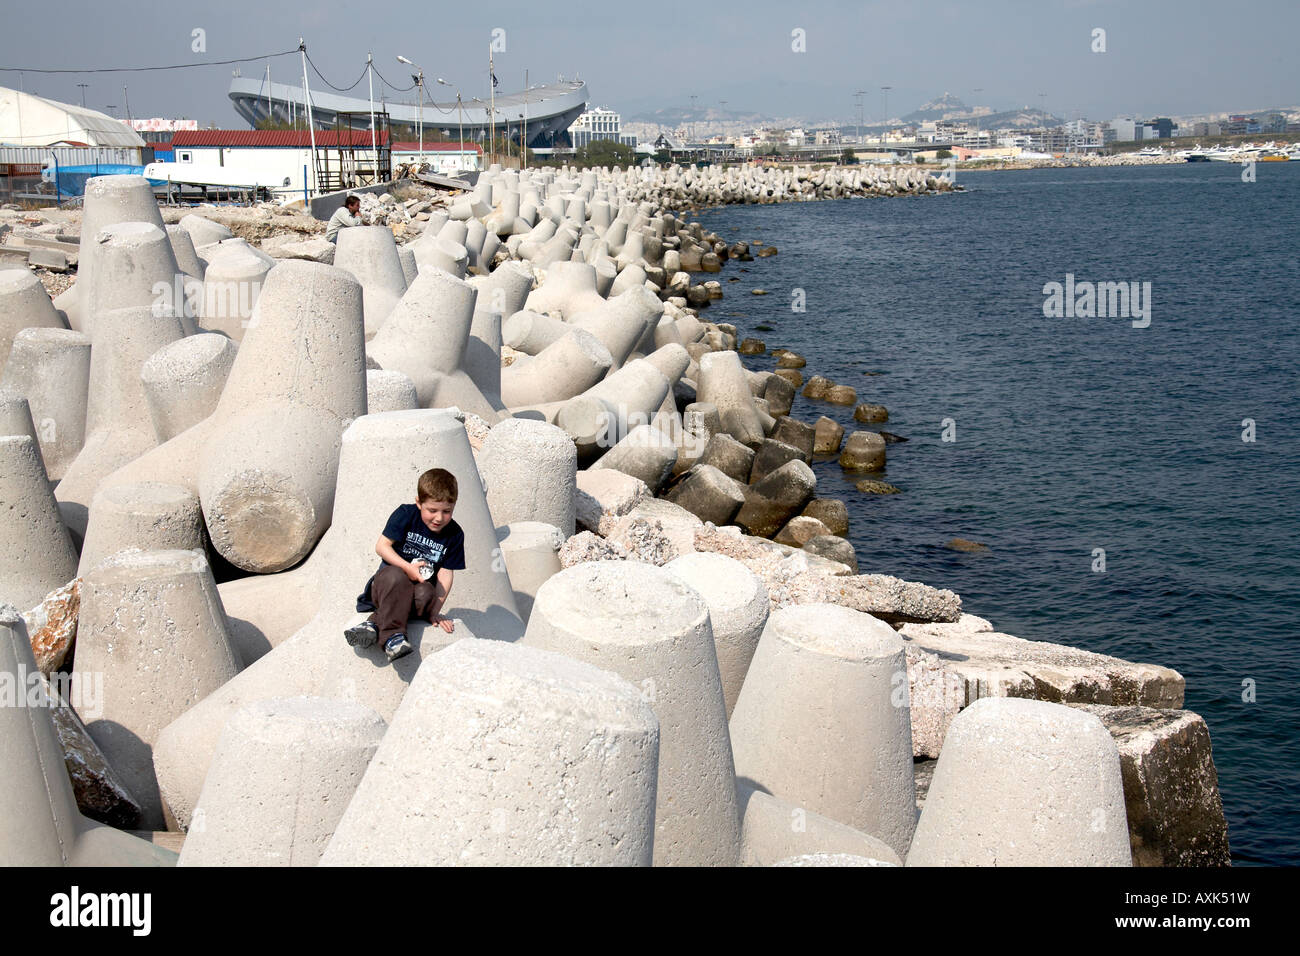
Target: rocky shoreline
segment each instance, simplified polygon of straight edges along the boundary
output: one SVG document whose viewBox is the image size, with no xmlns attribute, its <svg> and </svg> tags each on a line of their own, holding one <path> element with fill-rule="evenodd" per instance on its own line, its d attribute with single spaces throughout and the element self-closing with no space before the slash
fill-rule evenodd
<svg viewBox="0 0 1300 956">
<path fill-rule="evenodd" d="M 812 463 L 831 457 L 872 483 L 896 435 L 789 417 L 794 394 L 853 406 L 855 391 L 801 371 L 807 360 L 782 350 L 772 371 L 747 371 L 740 357 L 768 354 L 766 345 L 706 316 L 726 264 L 777 255 L 775 246 L 725 241 L 678 212 L 705 205 L 947 192 L 949 182 L 914 169 L 757 169 L 487 171 L 471 193 L 445 199 L 420 191 L 365 200 L 371 225 L 343 230 L 335 248 L 307 216 L 267 209 L 200 215 L 160 211 L 139 177 L 92 179 L 78 229 L 78 280 L 51 301 L 34 275 L 5 287 L 12 345 L 2 378 L 6 495 L 24 510 L 0 523 L 9 555 L 0 584 L 3 670 L 33 672 L 70 705 L 12 731 L 37 753 L 63 750 L 68 779 L 28 762 L 7 787 L 44 787 L 56 826 L 0 848 L 4 859 L 171 864 L 160 830 L 182 831 L 181 865 L 446 862 L 755 865 L 834 854 L 837 864 L 1227 865 L 1228 840 L 1204 721 L 1182 708 L 1184 679 L 1171 669 L 1003 635 L 949 592 L 858 568 L 843 501 L 818 497 Z M 457 632 L 412 626 L 417 653 L 386 667 L 342 643 L 379 527 L 424 469 L 436 464 L 457 474 L 468 561 L 450 601 Z M 381 792 L 412 814 L 383 835 L 360 808 Z M 72 243 L 68 219 L 16 223 L 12 238 Z M 997 775 L 1000 812 L 992 814 L 980 776 Z M 888 410 L 863 403 L 854 420 L 878 426 Z M 273 810 L 283 805 L 317 808 L 289 822 Z M 83 695 L 92 677 L 105 685 L 93 709 Z M 994 754 L 980 750 L 989 732 L 1009 741 Z M 178 290 L 160 310 L 158 288 Z M 479 773 L 484 753 L 501 769 Z"/>
</svg>

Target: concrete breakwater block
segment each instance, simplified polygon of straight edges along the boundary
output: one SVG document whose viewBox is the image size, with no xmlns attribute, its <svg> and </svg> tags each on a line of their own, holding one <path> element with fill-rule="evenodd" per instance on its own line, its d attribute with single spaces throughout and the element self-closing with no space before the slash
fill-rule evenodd
<svg viewBox="0 0 1300 956">
<path fill-rule="evenodd" d="M 178 864 L 182 866 L 316 866 L 383 737 L 387 724 L 372 710 L 354 701 L 298 697 L 264 700 L 234 712 L 221 735 Z"/>
<path fill-rule="evenodd" d="M 16 333 L 0 378 L 0 388 L 13 391 L 27 399 L 44 463 L 51 480 L 60 480 L 82 448 L 85 437 L 91 354 L 90 338 L 82 333 L 60 328 L 24 328 Z"/>
<path fill-rule="evenodd" d="M 573 566 L 550 578 L 539 590 L 524 640 L 526 645 L 556 651 L 619 674 L 638 688 L 652 706 L 660 724 L 660 751 L 654 846 L 654 865 L 733 865 L 738 861 L 739 831 L 734 771 L 722 688 L 707 605 L 697 592 L 669 571 L 640 562 L 604 561 Z"/>
<path fill-rule="evenodd" d="M 843 854 L 877 860 L 884 864 L 903 866 L 903 860 L 893 849 L 874 837 L 783 799 L 752 788 L 742 781 L 737 784 L 742 817 L 742 864 L 746 866 L 770 866 L 794 856 L 813 854 Z"/>
<path fill-rule="evenodd" d="M 633 429 L 595 463 L 593 469 L 613 469 L 641 480 L 654 492 L 658 492 L 671 474 L 677 459 L 677 447 L 671 437 L 648 423 Z"/>
<path fill-rule="evenodd" d="M 13 606 L 0 603 L 0 678 L 21 692 L 22 706 L 0 706 L 0 765 L 5 768 L 0 780 L 0 858 L 8 866 L 173 866 L 176 856 L 125 833 L 87 819 L 79 811 L 65 766 L 63 751 L 50 714 L 50 699 L 44 694 L 22 618 Z M 35 682 L 35 707 L 30 705 Z"/>
<path fill-rule="evenodd" d="M 770 610 L 767 588 L 757 576 L 738 561 L 719 554 L 692 553 L 683 555 L 667 563 L 664 568 L 682 580 L 700 594 L 708 606 L 727 713 L 730 718 Z"/>
<path fill-rule="evenodd" d="M 657 758 L 659 747 L 658 720 L 637 689 L 618 676 L 570 658 L 530 647 L 464 638 L 421 666 L 321 860 L 321 865 L 649 865 L 653 857 Z M 375 816 L 391 805 L 403 809 L 377 827 Z"/>
<path fill-rule="evenodd" d="M 142 366 L 141 379 L 155 434 L 159 443 L 165 442 L 208 417 L 216 408 L 235 359 L 237 348 L 231 338 L 213 333 L 191 335 L 168 344 L 153 354 Z"/>
<path fill-rule="evenodd" d="M 602 343 L 588 332 L 574 328 L 539 351 L 532 360 L 513 364 L 501 372 L 503 400 L 507 406 L 521 406 L 568 400 L 586 390 L 603 378 L 613 364 L 612 356 Z"/>
<path fill-rule="evenodd" d="M 556 526 L 542 522 L 521 521 L 511 523 L 499 529 L 498 535 L 501 557 L 509 574 L 516 601 L 522 620 L 527 623 L 537 592 L 543 583 L 561 570 L 559 552 L 567 537 Z"/>
<path fill-rule="evenodd" d="M 816 478 L 811 468 L 800 459 L 794 459 L 784 464 L 747 489 L 744 503 L 735 518 L 735 522 L 751 534 L 763 537 L 772 537 L 791 518 L 798 515 L 816 491 Z"/>
<path fill-rule="evenodd" d="M 163 813 L 151 749 L 163 727 L 238 674 L 242 664 L 229 639 L 225 617 L 207 561 L 200 551 L 130 551 L 117 553 L 89 572 L 84 579 L 73 680 L 102 678 L 105 690 L 102 713 L 85 724 L 93 739 L 141 803 L 143 826 L 149 829 L 165 829 Z"/>
<path fill-rule="evenodd" d="M 384 226 L 360 226 L 340 230 L 337 239 L 334 266 L 345 270 L 355 277 L 362 287 L 365 334 L 367 340 L 372 339 L 383 326 L 408 288 L 392 230 Z"/>
<path fill-rule="evenodd" d="M 252 319 L 256 303 L 267 276 L 275 262 L 271 257 L 245 244 L 222 243 L 212 248 L 211 258 L 205 269 L 201 296 L 198 302 L 197 324 L 203 330 L 223 334 L 236 343 L 241 342 Z"/>
<path fill-rule="evenodd" d="M 698 463 L 667 493 L 666 498 L 695 515 L 703 521 L 709 521 L 716 525 L 724 525 L 730 523 L 745 502 L 746 486 L 711 465 Z"/>
<path fill-rule="evenodd" d="M 723 430 L 744 445 L 755 448 L 763 441 L 765 434 L 739 355 L 734 352 L 725 351 L 706 354 L 699 360 L 700 376 L 698 383 L 697 401 L 715 405 L 719 411 Z"/>
<path fill-rule="evenodd" d="M 878 838 L 902 855 L 906 852 L 916 823 L 910 724 L 906 696 L 898 691 L 907 674 L 902 642 L 888 625 L 862 613 L 827 604 L 786 607 L 771 614 L 730 720 L 738 779 Z"/>
<path fill-rule="evenodd" d="M 360 701 L 390 720 L 421 662 L 465 635 L 514 642 L 524 631 L 508 572 L 497 552 L 496 532 L 463 422 L 453 411 L 424 409 L 362 416 L 346 432 L 339 458 L 339 484 L 331 530 L 304 567 L 264 585 L 255 578 L 238 591 L 238 607 L 245 610 L 288 598 L 298 605 L 293 617 L 306 613 L 309 619 L 229 682 L 184 713 L 164 730 L 154 750 L 161 791 L 176 821 L 187 826 L 223 726 L 237 707 L 265 698 L 304 695 Z M 365 617 L 355 610 L 355 598 L 378 565 L 373 543 L 396 505 L 414 499 L 417 479 L 434 461 L 456 476 L 460 492 L 455 517 L 465 533 L 466 570 L 457 572 L 454 589 L 442 613 L 456 621 L 453 634 L 413 619 L 407 634 L 416 651 L 389 666 L 379 648 L 355 649 L 343 642 L 342 631 Z M 274 628 L 283 624 L 263 613 L 254 615 L 257 625 Z"/>
<path fill-rule="evenodd" d="M 48 593 L 65 584 L 76 575 L 76 555 L 71 538 L 61 519 L 35 439 L 29 434 L 0 436 L 0 501 L 6 505 L 0 515 L 0 551 L 4 556 L 0 568 L 0 603 L 10 603 L 25 609 L 42 601 Z"/>
<path fill-rule="evenodd" d="M 517 522 L 542 522 L 557 527 L 567 539 L 574 531 L 576 518 L 577 468 L 577 453 L 573 442 L 561 429 L 548 423 L 518 419 L 506 419 L 492 428 L 480 453 L 480 466 L 488 487 L 486 500 L 497 527 Z"/>
<path fill-rule="evenodd" d="M 419 407 L 418 395 L 414 384 L 408 376 L 395 370 L 370 369 L 366 373 L 367 389 L 367 408 L 369 414 L 401 410 L 414 409 Z"/>
<path fill-rule="evenodd" d="M 155 482 L 143 482 L 107 487 L 95 496 L 77 573 L 84 576 L 111 555 L 126 549 L 155 550 L 204 550 L 205 538 L 199 499 L 185 487 Z"/>
<path fill-rule="evenodd" d="M 478 292 L 472 284 L 439 269 L 429 268 L 422 272 L 393 308 L 366 351 L 383 369 L 403 372 L 414 382 L 421 408 L 455 406 L 494 422 L 501 418 L 499 407 L 467 373 L 467 351 L 470 346 Z"/>
<path fill-rule="evenodd" d="M 51 301 L 38 276 L 25 269 L 6 269 L 0 269 L 0 364 L 7 360 L 14 338 L 22 329 L 31 328 L 65 329 L 66 325 Z"/>
<path fill-rule="evenodd" d="M 89 178 L 85 185 L 82 212 L 77 282 L 54 301 L 54 305 L 64 312 L 72 329 L 85 332 L 90 330 L 90 294 L 100 265 L 101 249 L 96 237 L 108 226 L 124 222 L 143 222 L 152 224 L 161 230 L 163 225 L 158 205 L 148 181 L 140 175 L 114 175 Z M 169 276 L 166 280 L 170 286 L 173 280 Z"/>
<path fill-rule="evenodd" d="M 1185 710 L 1160 710 L 1148 707 L 1083 704 L 1073 706 L 1100 719 L 1118 745 L 1133 866 L 1217 867 L 1231 865 L 1228 836 L 1208 729 L 1202 717 Z"/>
<path fill-rule="evenodd" d="M 1131 858 L 1119 754 L 1110 733 L 1097 717 L 1066 706 L 1033 700 L 993 698 L 978 701 L 957 716 L 950 727 L 906 861 L 908 866 L 1130 866 Z"/>
<path fill-rule="evenodd" d="M 179 319 L 169 311 L 158 315 L 147 304 L 95 313 L 87 403 L 86 436 L 83 447 L 67 469 L 56 491 L 64 521 L 78 540 L 84 537 L 91 500 L 105 478 L 144 455 L 158 444 L 141 375 L 144 364 L 159 349 L 185 336 Z"/>
</svg>

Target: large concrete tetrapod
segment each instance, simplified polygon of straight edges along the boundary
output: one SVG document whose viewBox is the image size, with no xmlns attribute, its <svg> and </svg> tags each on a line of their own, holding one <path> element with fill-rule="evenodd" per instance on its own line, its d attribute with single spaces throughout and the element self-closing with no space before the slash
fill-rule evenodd
<svg viewBox="0 0 1300 956">
<path fill-rule="evenodd" d="M 382 740 L 387 725 L 372 709 L 352 701 L 299 697 L 260 701 L 238 710 L 224 728 L 179 860 L 180 866 L 315 866 Z"/>
<path fill-rule="evenodd" d="M 158 442 L 165 442 L 206 418 L 216 409 L 238 349 L 230 338 L 214 333 L 202 333 L 188 336 L 164 346 L 145 362 L 141 371 L 141 380 Z"/>
<path fill-rule="evenodd" d="M 94 342 L 94 328 L 100 314 L 112 310 L 142 306 L 151 307 L 155 313 L 168 312 L 178 316 L 187 335 L 195 330 L 186 285 L 187 279 L 177 265 L 170 241 L 162 228 L 151 222 L 119 222 L 103 228 L 93 240 L 98 245 L 97 264 L 90 282 L 82 330 L 91 334 Z"/>
<path fill-rule="evenodd" d="M 680 578 L 703 597 L 709 609 L 728 718 L 732 713 L 769 614 L 770 606 L 767 588 L 759 577 L 735 559 L 719 554 L 699 552 L 680 556 L 664 565 L 665 569 Z"/>
<path fill-rule="evenodd" d="M 184 487 L 153 482 L 109 486 L 99 491 L 92 502 L 91 515 L 82 549 L 77 573 L 83 577 L 111 555 L 126 549 L 155 550 L 203 550 L 205 543 L 204 529 L 198 497 Z"/>
<path fill-rule="evenodd" d="M 655 865 L 733 865 L 738 861 L 739 829 L 734 772 L 723 697 L 707 606 L 697 593 L 669 571 L 640 562 L 594 562 L 574 566 L 552 577 L 538 590 L 524 643 L 563 653 L 619 674 L 642 690 L 661 722 L 661 741 L 655 844 Z"/>
<path fill-rule="evenodd" d="M 880 839 L 902 856 L 907 850 L 916 822 L 909 708 L 905 693 L 897 700 L 898 674 L 906 688 L 906 661 L 901 640 L 889 625 L 867 614 L 838 606 L 813 604 L 787 607 L 771 613 L 730 720 L 737 776 L 761 789 Z"/>
<path fill-rule="evenodd" d="M 369 353 L 383 369 L 401 371 L 414 381 L 421 405 L 426 408 L 455 406 L 495 423 L 502 415 L 463 369 L 477 298 L 476 289 L 466 281 L 434 268 L 422 271 L 368 347 Z"/>
<path fill-rule="evenodd" d="M 507 406 L 513 407 L 564 401 L 577 395 L 599 382 L 606 374 L 613 362 L 609 352 L 599 340 L 584 330 L 573 328 L 537 353 L 535 357 L 527 361 L 515 363 L 501 371 L 502 398 Z M 516 318 L 527 314 L 518 312 Z"/>
<path fill-rule="evenodd" d="M 88 332 L 89 297 L 98 270 L 101 248 L 96 238 L 105 227 L 121 222 L 148 222 L 162 229 L 163 222 L 152 188 L 142 175 L 111 175 L 87 179 L 84 191 L 77 276 L 77 282 L 54 301 L 54 305 L 65 312 L 71 329 Z"/>
<path fill-rule="evenodd" d="M 755 448 L 765 436 L 752 393 L 738 354 L 732 351 L 709 353 L 700 359 L 700 379 L 698 383 L 697 401 L 716 405 L 721 417 L 723 430 L 742 443 Z"/>
<path fill-rule="evenodd" d="M 339 483 L 331 532 L 307 564 L 315 581 L 302 582 L 297 601 L 318 603 L 315 617 L 164 730 L 155 749 L 155 763 L 164 796 L 176 820 L 186 826 L 223 726 L 231 713 L 244 704 L 269 697 L 303 695 L 359 700 L 390 720 L 421 661 L 465 634 L 514 641 L 524 632 L 509 577 L 498 553 L 495 531 L 463 422 L 445 410 L 417 410 L 365 416 L 353 423 L 344 441 L 339 464 Z M 355 599 L 379 564 L 373 545 L 394 507 L 415 498 L 418 475 L 435 465 L 446 468 L 458 479 L 459 495 L 454 517 L 465 533 L 466 570 L 456 572 L 454 586 L 443 613 L 458 622 L 452 635 L 413 619 L 407 633 L 416 651 L 389 666 L 378 648 L 354 649 L 344 642 L 343 630 L 365 617 L 355 611 Z M 283 587 L 271 587 L 262 600 L 284 600 Z M 258 595 L 255 581 L 242 602 L 247 607 Z"/>
<path fill-rule="evenodd" d="M 408 288 L 392 231 L 384 226 L 359 226 L 339 230 L 334 265 L 351 273 L 360 283 L 363 288 L 365 333 L 367 339 L 372 338 L 382 327 Z"/>
<path fill-rule="evenodd" d="M 85 443 L 74 461 L 68 467 L 56 491 L 64 519 L 78 540 L 85 534 L 89 505 L 102 480 L 158 445 L 141 378 L 143 365 L 158 349 L 184 336 L 180 320 L 172 313 L 157 314 L 147 305 L 96 313 L 92 341 Z"/>
<path fill-rule="evenodd" d="M 288 568 L 306 555 L 328 525 L 337 465 L 337 442 L 347 423 L 366 412 L 366 385 L 360 285 L 341 269 L 306 261 L 286 260 L 270 272 L 214 413 L 209 417 L 111 475 L 110 484 L 152 481 L 183 485 L 200 495 L 214 546 L 228 560 L 245 570 L 263 572 Z"/>
<path fill-rule="evenodd" d="M 658 323 L 663 307 L 658 297 L 641 285 L 602 302 L 599 307 L 578 313 L 569 319 L 575 327 L 582 328 L 594 335 L 607 347 L 614 361 L 613 369 L 619 369 L 649 330 Z"/>
<path fill-rule="evenodd" d="M 162 728 L 236 675 L 241 664 L 228 638 L 225 617 L 206 558 L 199 551 L 132 551 L 117 552 L 84 577 L 73 678 L 102 674 L 105 692 L 101 716 L 85 721 L 91 736 L 140 803 L 144 829 L 164 829 L 164 818 L 151 749 Z"/>
<path fill-rule="evenodd" d="M 1054 703 L 1020 698 L 983 698 L 966 708 L 951 722 L 907 859 L 908 866 L 1130 866 L 1132 861 L 1118 749 L 1109 731 L 1095 715 Z"/>
<path fill-rule="evenodd" d="M 15 336 L 24 328 L 40 328 L 63 329 L 66 325 L 52 303 L 39 278 L 26 269 L 0 268 L 0 365 L 6 361 Z"/>
<path fill-rule="evenodd" d="M 0 602 L 28 609 L 39 603 L 51 591 L 64 585 L 76 575 L 76 554 L 67 530 L 61 520 L 36 441 L 28 434 L 0 436 L 0 545 Z"/>
<path fill-rule="evenodd" d="M 657 718 L 636 689 L 618 676 L 556 653 L 489 641 L 462 639 L 422 665 L 322 858 L 323 865 L 650 865 L 653 848 L 658 737 Z"/>
<path fill-rule="evenodd" d="M 263 254 L 245 245 L 228 245 L 223 243 L 217 246 L 211 260 L 206 268 L 198 311 L 197 324 L 201 329 L 225 335 L 235 342 L 241 341 L 251 321 L 258 297 L 274 262 Z"/>
<path fill-rule="evenodd" d="M 51 480 L 60 480 L 82 448 L 85 437 L 91 355 L 90 338 L 82 333 L 59 328 L 31 328 L 19 331 L 15 337 L 0 379 L 0 388 L 10 389 L 26 397 L 47 471 Z"/>
<path fill-rule="evenodd" d="M 576 510 L 576 487 L 577 455 L 572 441 L 561 429 L 547 423 L 520 419 L 508 419 L 493 426 L 480 452 L 481 469 L 488 486 L 487 497 L 492 516 L 498 527 L 520 521 L 544 522 L 559 528 L 566 538 L 574 533 Z"/>
<path fill-rule="evenodd" d="M 16 690 L 15 697 L 0 709 L 0 860 L 7 866 L 174 866 L 176 855 L 116 829 L 93 822 L 80 814 L 64 762 L 64 753 L 51 716 L 51 698 L 44 692 L 23 619 L 15 608 L 0 603 L 0 683 Z M 84 697 L 73 701 L 88 711 Z"/>
</svg>

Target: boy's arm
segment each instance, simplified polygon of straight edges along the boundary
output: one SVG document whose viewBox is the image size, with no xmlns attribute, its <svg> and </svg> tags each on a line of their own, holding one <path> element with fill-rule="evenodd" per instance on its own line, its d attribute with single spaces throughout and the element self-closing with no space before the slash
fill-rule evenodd
<svg viewBox="0 0 1300 956">
<path fill-rule="evenodd" d="M 448 597 L 454 581 L 454 571 L 445 568 L 438 571 L 436 577 L 435 599 L 431 611 L 431 619 L 437 618 Z"/>
<path fill-rule="evenodd" d="M 421 579 L 416 564 L 405 560 L 398 555 L 393 546 L 394 542 L 381 534 L 374 549 L 384 562 L 402 570 L 412 582 L 419 583 Z"/>
</svg>

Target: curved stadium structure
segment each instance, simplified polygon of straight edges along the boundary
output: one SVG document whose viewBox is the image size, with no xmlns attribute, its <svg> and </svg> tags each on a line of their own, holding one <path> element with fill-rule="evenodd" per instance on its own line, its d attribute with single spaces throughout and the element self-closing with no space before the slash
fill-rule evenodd
<svg viewBox="0 0 1300 956">
<path fill-rule="evenodd" d="M 582 81 L 564 81 L 535 85 L 528 90 L 495 96 L 497 134 L 518 142 L 526 130 L 528 148 L 569 146 L 567 129 L 587 107 L 587 88 Z M 278 122 L 288 122 L 292 116 L 306 117 L 306 100 L 303 88 L 249 77 L 234 77 L 228 94 L 237 112 L 253 126 L 269 116 Z M 489 127 L 489 100 L 477 98 L 463 101 L 459 112 L 456 101 L 448 103 L 426 99 L 423 106 L 423 126 L 429 130 L 441 130 L 447 137 L 457 138 L 462 116 L 465 140 L 486 141 Z M 316 127 L 335 127 L 340 114 L 353 114 L 351 124 L 360 129 L 371 106 L 368 99 L 311 90 L 311 105 Z M 382 105 L 392 125 L 416 125 L 420 111 L 416 102 L 385 101 Z"/>
</svg>

